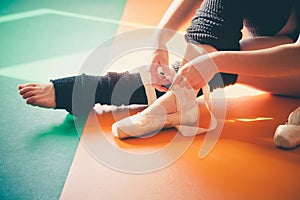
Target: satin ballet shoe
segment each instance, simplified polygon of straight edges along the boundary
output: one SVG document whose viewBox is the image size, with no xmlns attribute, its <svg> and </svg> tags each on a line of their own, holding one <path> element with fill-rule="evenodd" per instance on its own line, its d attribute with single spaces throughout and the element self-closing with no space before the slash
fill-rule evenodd
<svg viewBox="0 0 300 200">
<path fill-rule="evenodd" d="M 278 147 L 279 147 L 287 149 L 291 149 L 297 147 L 299 144 L 300 146 L 300 126 L 298 125 L 291 125 L 285 124 L 287 125 L 279 125 L 277 129 L 276 130 L 274 138 L 274 144 Z"/>
<path fill-rule="evenodd" d="M 162 115 L 152 115 L 140 113 L 123 119 L 114 123 L 112 126 L 112 131 L 115 137 L 121 138 L 134 137 L 139 137 L 145 135 L 149 133 L 153 133 L 161 130 L 164 128 L 174 127 L 184 136 L 193 136 L 207 132 L 209 129 L 203 128 L 198 127 L 198 105 L 195 97 L 195 93 L 190 90 L 185 90 L 177 86 L 173 86 L 172 89 L 176 97 L 176 106 L 178 111 L 172 114 Z M 204 94 L 205 104 L 207 108 L 211 114 L 211 124 L 210 129 L 216 128 L 216 120 L 211 111 L 209 104 L 209 86 L 207 85 L 203 88 Z"/>
<path fill-rule="evenodd" d="M 297 147 L 299 144 L 300 146 L 300 107 L 297 108 L 297 109 L 290 114 L 287 123 L 284 125 L 279 125 L 275 132 L 274 139 L 274 144 L 278 147 L 289 149 L 291 149 Z"/>
<path fill-rule="evenodd" d="M 117 137 L 121 139 L 131 137 L 140 137 L 150 133 L 154 133 L 159 131 L 165 128 L 176 127 L 179 131 L 181 130 L 184 132 L 191 132 L 194 130 L 190 127 L 195 127 L 198 122 L 198 108 L 193 108 L 184 113 L 178 112 L 174 113 L 165 115 L 152 115 L 140 113 L 123 119 L 117 122 L 112 125 L 112 131 L 115 137 Z"/>
<path fill-rule="evenodd" d="M 172 86 L 168 92 L 174 94 L 176 103 L 174 106 L 176 106 L 176 112 L 171 114 L 167 114 L 155 115 L 143 112 L 137 114 L 123 119 L 117 122 L 112 125 L 112 131 L 114 135 L 119 138 L 136 137 L 142 136 L 146 134 L 162 130 L 163 128 L 176 127 L 180 128 L 180 125 L 190 126 L 195 125 L 198 121 L 198 107 L 197 105 L 194 91 L 178 87 L 180 86 Z M 187 98 L 189 100 L 187 103 Z"/>
</svg>

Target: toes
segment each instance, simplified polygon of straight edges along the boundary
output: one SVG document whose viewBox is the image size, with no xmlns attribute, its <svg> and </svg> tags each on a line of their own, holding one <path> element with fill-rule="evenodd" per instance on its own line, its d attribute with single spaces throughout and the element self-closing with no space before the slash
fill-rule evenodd
<svg viewBox="0 0 300 200">
<path fill-rule="evenodd" d="M 27 92 L 34 91 L 38 88 L 30 86 L 29 86 L 27 87 L 26 87 L 22 89 L 19 91 L 20 95 L 23 95 L 27 93 Z"/>
<path fill-rule="evenodd" d="M 26 103 L 30 105 L 35 106 L 34 104 L 37 99 L 36 97 L 31 97 L 27 99 L 26 102 Z"/>
<path fill-rule="evenodd" d="M 22 95 L 23 98 L 26 99 L 35 95 L 36 95 L 36 91 L 29 91 L 25 93 Z"/>
<path fill-rule="evenodd" d="M 19 84 L 18 87 L 19 91 L 20 90 L 26 87 L 34 87 L 38 84 L 32 83 L 27 83 L 25 84 Z"/>
<path fill-rule="evenodd" d="M 33 106 L 37 106 L 47 108 L 54 108 L 55 106 L 55 99 L 54 88 L 52 83 L 48 84 L 29 84 L 19 85 L 18 88 L 20 88 L 19 92 L 21 96 L 25 99 L 26 99 L 26 103 L 31 105 Z"/>
</svg>

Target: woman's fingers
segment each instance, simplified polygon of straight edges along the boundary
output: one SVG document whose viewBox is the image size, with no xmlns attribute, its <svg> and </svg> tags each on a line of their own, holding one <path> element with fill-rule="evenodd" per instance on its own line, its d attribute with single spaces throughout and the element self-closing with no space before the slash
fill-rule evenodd
<svg viewBox="0 0 300 200">
<path fill-rule="evenodd" d="M 161 86 L 163 85 L 157 84 L 152 84 L 154 88 L 156 88 L 158 91 L 163 92 L 167 92 L 168 88 Z"/>
<path fill-rule="evenodd" d="M 170 68 L 167 65 L 153 64 L 152 65 L 150 68 L 151 79 L 153 87 L 160 91 L 165 92 L 168 90 L 166 86 L 170 85 L 172 83 L 174 75 L 175 75 L 175 71 Z"/>
<path fill-rule="evenodd" d="M 167 82 L 163 80 L 162 77 L 161 77 L 157 74 L 153 74 L 152 76 L 151 74 L 151 79 L 152 85 L 153 87 L 162 92 L 168 91 L 167 90 L 166 88 L 162 86 L 164 82 Z"/>
<path fill-rule="evenodd" d="M 153 87 L 160 91 L 167 91 L 167 88 L 163 87 L 163 85 L 167 85 L 171 83 L 172 80 L 168 77 L 170 76 L 169 61 L 168 51 L 166 47 L 162 46 L 164 47 L 159 48 L 154 51 L 153 57 L 151 62 L 150 71 L 151 79 Z"/>
<path fill-rule="evenodd" d="M 184 87 L 189 89 L 192 88 L 195 90 L 196 90 L 200 89 L 203 85 L 204 81 L 200 73 L 192 66 L 187 66 L 187 65 L 183 67 L 176 76 L 174 80 L 174 84 L 176 84 L 180 86 L 180 87 Z"/>
</svg>

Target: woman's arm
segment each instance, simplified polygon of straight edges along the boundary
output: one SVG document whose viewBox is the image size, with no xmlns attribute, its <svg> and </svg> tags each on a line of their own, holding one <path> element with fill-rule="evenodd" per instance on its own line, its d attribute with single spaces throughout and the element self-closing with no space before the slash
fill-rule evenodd
<svg viewBox="0 0 300 200">
<path fill-rule="evenodd" d="M 300 75 L 300 37 L 296 43 L 289 44 L 285 44 L 269 48 L 250 51 L 220 51 L 211 53 L 205 56 L 201 56 L 195 59 L 191 62 L 182 67 L 174 81 L 175 84 L 179 84 L 183 87 L 191 87 L 197 90 L 201 88 L 206 83 L 218 72 L 243 75 L 247 76 L 268 77 L 276 77 L 293 75 L 298 74 Z"/>
<path fill-rule="evenodd" d="M 157 31 L 155 35 L 157 37 L 155 37 L 159 43 L 165 45 L 173 36 L 175 32 L 180 30 L 186 23 L 190 22 L 196 11 L 200 6 L 202 4 L 203 0 L 174 0 L 159 23 L 157 27 Z M 173 31 L 166 31 L 168 30 L 175 30 Z"/>
<path fill-rule="evenodd" d="M 214 52 L 210 56 L 220 71 L 226 73 L 231 73 L 244 75 L 248 76 L 269 77 L 288 76 L 297 73 L 300 75 L 300 38 L 296 43 L 290 44 L 286 44 L 270 48 L 250 51 L 230 51 Z"/>
<path fill-rule="evenodd" d="M 192 17 L 195 13 L 196 9 L 200 7 L 202 1 L 196 0 L 175 0 L 170 6 L 163 17 L 159 24 L 153 37 L 154 46 L 156 49 L 153 53 L 150 70 L 152 84 L 157 90 L 162 91 L 167 91 L 167 89 L 161 85 L 166 85 L 170 83 L 170 80 L 166 79 L 158 73 L 158 68 L 162 68 L 165 75 L 171 76 L 173 72 L 169 68 L 169 61 L 168 52 L 166 44 L 175 34 L 181 27 L 191 20 Z"/>
</svg>

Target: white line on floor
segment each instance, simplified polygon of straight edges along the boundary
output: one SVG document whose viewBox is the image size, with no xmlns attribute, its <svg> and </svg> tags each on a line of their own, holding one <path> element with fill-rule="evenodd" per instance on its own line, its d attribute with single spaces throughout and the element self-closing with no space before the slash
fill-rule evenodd
<svg viewBox="0 0 300 200">
<path fill-rule="evenodd" d="M 37 10 L 32 10 L 13 14 L 2 16 L 0 18 L 0 23 L 2 23 L 23 19 L 33 17 L 35 17 L 48 14 L 53 14 L 70 17 L 76 18 L 89 20 L 92 21 L 102 22 L 114 24 L 118 24 L 126 26 L 128 26 L 140 28 L 154 28 L 154 26 L 138 23 L 133 22 L 121 21 L 116 20 L 107 18 L 99 17 L 92 16 L 75 13 L 57 10 L 51 9 L 35 9 Z"/>
</svg>

